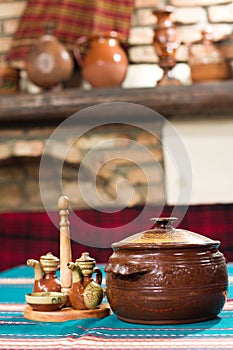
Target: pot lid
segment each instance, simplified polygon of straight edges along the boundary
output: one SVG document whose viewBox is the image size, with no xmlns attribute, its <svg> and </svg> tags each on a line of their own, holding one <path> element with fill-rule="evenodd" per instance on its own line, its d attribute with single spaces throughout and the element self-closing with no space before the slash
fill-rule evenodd
<svg viewBox="0 0 233 350">
<path fill-rule="evenodd" d="M 57 269 L 60 262 L 60 259 L 55 256 L 50 252 L 49 251 L 46 255 L 42 255 L 40 258 L 40 262 L 44 271 L 46 270 L 47 272 L 51 271 L 55 271 Z"/>
<path fill-rule="evenodd" d="M 87 252 L 83 252 L 80 258 L 76 259 L 76 263 L 82 268 L 87 269 L 94 269 L 95 265 L 96 262 L 94 258 L 90 257 L 89 253 Z"/>
<path fill-rule="evenodd" d="M 200 247 L 208 245 L 209 246 L 214 246 L 218 247 L 220 245 L 220 241 L 213 240 L 206 237 L 200 234 L 196 233 L 183 229 L 176 229 L 172 226 L 173 222 L 178 219 L 174 217 L 161 217 L 159 218 L 153 218 L 150 220 L 155 221 L 156 225 L 154 229 L 149 230 L 139 233 L 133 235 L 127 238 L 115 243 L 113 243 L 112 247 L 114 250 L 120 248 L 132 249 L 135 248 L 143 249 L 148 248 L 150 249 L 155 248 L 163 249 L 172 248 L 177 248 Z"/>
</svg>

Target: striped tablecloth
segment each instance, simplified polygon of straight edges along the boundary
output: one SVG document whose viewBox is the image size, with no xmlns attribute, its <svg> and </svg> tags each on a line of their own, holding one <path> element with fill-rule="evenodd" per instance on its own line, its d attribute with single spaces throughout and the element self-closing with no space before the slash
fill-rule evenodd
<svg viewBox="0 0 233 350">
<path fill-rule="evenodd" d="M 0 273 L 0 349 L 96 349 L 170 349 L 174 350 L 183 349 L 206 349 L 210 350 L 215 349 L 233 349 L 233 264 L 228 264 L 230 286 L 229 291 L 229 298 L 223 310 L 218 317 L 210 321 L 183 325 L 161 326 L 139 325 L 127 323 L 118 320 L 114 314 L 103 319 L 91 319 L 72 321 L 68 321 L 61 323 L 38 322 L 27 320 L 23 316 L 25 294 L 31 292 L 33 280 L 33 272 L 31 268 L 24 266 L 20 266 Z"/>
</svg>

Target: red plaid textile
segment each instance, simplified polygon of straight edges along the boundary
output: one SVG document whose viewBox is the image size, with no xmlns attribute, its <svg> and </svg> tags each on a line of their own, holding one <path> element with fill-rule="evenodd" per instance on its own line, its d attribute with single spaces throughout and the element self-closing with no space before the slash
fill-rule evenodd
<svg viewBox="0 0 233 350">
<path fill-rule="evenodd" d="M 119 35 L 122 41 L 127 41 L 131 20 L 131 16 L 134 4 L 134 0 L 54 0 L 29 0 L 25 11 L 22 17 L 17 30 L 10 50 L 7 57 L 9 61 L 22 61 L 25 57 L 31 45 L 37 43 L 37 38 L 44 34 L 47 22 L 54 22 L 56 26 L 54 34 L 63 44 L 65 44 L 68 50 L 72 50 L 75 40 L 82 35 L 89 35 L 108 32 L 115 30 Z"/>
<path fill-rule="evenodd" d="M 55 227 L 46 213 L 32 213 L 8 213 L 0 214 L 1 242 L 1 251 L 0 270 L 4 270 L 13 266 L 20 264 L 24 264 L 29 257 L 38 259 L 42 255 L 50 251 L 59 257 L 59 229 Z M 217 204 L 215 205 L 208 205 L 190 206 L 179 227 L 190 230 L 221 241 L 220 249 L 224 254 L 228 261 L 233 261 L 233 204 Z M 122 226 L 138 216 L 143 208 L 133 208 L 109 214 L 92 210 L 85 210 L 77 211 L 76 214 L 85 221 L 93 225 L 93 231 L 97 227 L 118 227 L 120 235 Z M 95 248 L 72 242 L 72 248 L 74 260 L 80 256 L 83 251 L 89 251 L 98 263 L 106 263 L 112 252 L 112 248 Z M 147 213 L 148 221 L 138 222 L 133 229 L 128 235 L 148 229 L 149 217 L 155 217 L 158 209 L 152 207 Z M 80 237 L 93 233 L 84 230 L 85 224 L 79 231 Z M 171 207 L 166 207 L 160 216 L 169 216 L 171 211 Z M 178 207 L 177 214 L 183 214 L 183 207 Z M 119 241 L 117 234 L 112 241 Z M 58 223 L 59 218 L 57 213 L 56 214 Z"/>
</svg>

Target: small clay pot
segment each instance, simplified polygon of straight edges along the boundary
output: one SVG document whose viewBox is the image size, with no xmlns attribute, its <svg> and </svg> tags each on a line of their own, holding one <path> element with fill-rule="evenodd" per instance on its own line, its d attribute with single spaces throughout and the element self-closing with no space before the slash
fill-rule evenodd
<svg viewBox="0 0 233 350">
<path fill-rule="evenodd" d="M 223 308 L 227 295 L 228 278 L 225 259 L 218 249 L 220 242 L 212 240 L 201 235 L 186 230 L 176 229 L 172 227 L 173 218 L 161 218 L 156 220 L 157 224 L 155 229 L 139 233 L 112 245 L 114 251 L 105 267 L 106 275 L 106 291 L 109 303 L 114 313 L 121 319 L 128 322 L 150 324 L 173 324 L 197 322 L 215 318 Z"/>
</svg>

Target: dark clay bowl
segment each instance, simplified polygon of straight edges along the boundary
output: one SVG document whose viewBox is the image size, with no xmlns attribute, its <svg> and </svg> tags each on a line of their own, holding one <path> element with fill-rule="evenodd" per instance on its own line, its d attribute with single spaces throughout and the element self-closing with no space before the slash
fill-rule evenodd
<svg viewBox="0 0 233 350">
<path fill-rule="evenodd" d="M 155 229 L 139 233 L 112 245 L 114 251 L 105 267 L 106 275 L 106 292 L 110 306 L 119 319 L 129 322 L 147 324 L 176 324 L 196 322 L 208 320 L 217 316 L 223 308 L 227 295 L 228 278 L 225 258 L 218 249 L 220 242 L 212 240 L 201 235 L 185 230 L 177 230 L 172 227 L 173 218 L 159 218 Z"/>
</svg>

